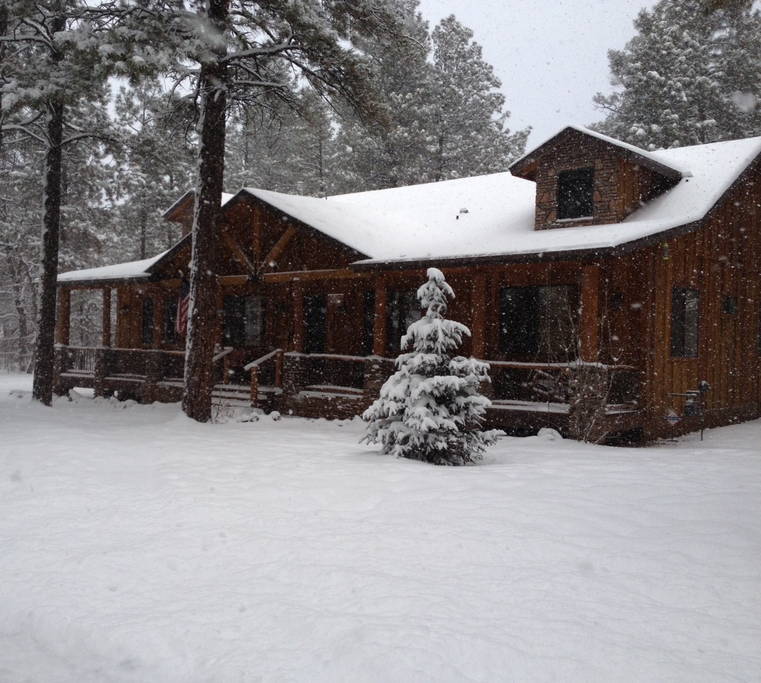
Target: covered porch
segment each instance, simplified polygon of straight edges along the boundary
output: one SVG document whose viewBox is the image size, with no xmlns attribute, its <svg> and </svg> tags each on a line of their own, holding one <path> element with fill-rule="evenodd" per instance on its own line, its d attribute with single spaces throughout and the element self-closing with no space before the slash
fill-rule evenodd
<svg viewBox="0 0 761 683">
<path fill-rule="evenodd" d="M 243 275 L 219 276 L 214 400 L 221 404 L 244 405 L 309 417 L 348 418 L 360 413 L 375 399 L 382 384 L 392 372 L 400 338 L 409 323 L 419 315 L 413 302 L 415 289 L 423 279 L 424 269 L 399 271 L 345 268 L 263 273 L 258 279 Z M 449 313 L 470 327 L 473 335 L 461 352 L 485 360 L 491 364 L 492 384 L 483 388 L 493 401 L 488 423 L 516 432 L 530 432 L 546 425 L 577 437 L 585 431 L 625 433 L 636 430 L 642 418 L 640 379 L 641 365 L 635 357 L 609 356 L 604 348 L 605 332 L 600 322 L 607 295 L 600 264 L 517 264 L 445 270 L 458 296 Z M 93 388 L 96 395 L 130 398 L 144 402 L 181 400 L 185 339 L 175 331 L 181 279 L 138 280 L 76 282 L 59 284 L 56 365 L 56 382 L 59 393 L 78 386 Z M 100 344 L 71 344 L 71 296 L 80 289 L 100 293 Z M 543 321 L 515 311 L 559 307 L 558 300 L 569 309 Z M 543 347 L 545 332 L 553 339 L 549 346 Z M 569 339 L 563 348 L 557 347 L 560 336 Z"/>
</svg>

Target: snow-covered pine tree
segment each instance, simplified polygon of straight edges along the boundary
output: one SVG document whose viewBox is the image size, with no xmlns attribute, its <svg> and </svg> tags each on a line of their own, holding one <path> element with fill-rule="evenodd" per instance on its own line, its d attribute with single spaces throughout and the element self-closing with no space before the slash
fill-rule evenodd
<svg viewBox="0 0 761 683">
<path fill-rule="evenodd" d="M 97 51 L 98 28 L 84 19 L 86 4 L 80 0 L 47 0 L 43 2 L 28 0 L 5 0 L 0 18 L 0 40 L 5 46 L 0 73 L 2 145 L 13 145 L 28 138 L 36 141 L 45 149 L 41 257 L 37 334 L 35 343 L 33 397 L 48 406 L 52 403 L 56 288 L 65 182 L 64 149 L 67 145 L 104 132 L 81 129 L 72 114 L 86 97 L 94 108 L 105 87 L 106 70 L 102 68 Z M 16 138 L 8 139 L 9 132 Z"/>
<path fill-rule="evenodd" d="M 142 259 L 169 248 L 180 238 L 180 231 L 173 223 L 162 220 L 162 213 L 193 185 L 196 153 L 192 109 L 184 99 L 165 91 L 159 79 L 146 78 L 132 87 L 123 87 L 115 99 L 115 122 L 121 134 L 121 144 L 114 155 L 114 165 L 111 198 L 116 207 L 113 217 L 121 229 L 121 254 L 125 253 L 127 244 L 134 244 L 134 258 Z"/>
<path fill-rule="evenodd" d="M 451 16 L 441 21 L 432 34 L 418 11 L 419 0 L 393 0 L 405 22 L 412 40 L 400 41 L 393 36 L 367 42 L 361 46 L 375 67 L 376 87 L 384 93 L 388 104 L 389 118 L 385 125 L 368 127 L 347 114 L 340 120 L 332 178 L 340 192 L 352 192 L 436 181 L 502 171 L 523 152 L 529 129 L 512 133 L 506 125 L 510 113 L 504 110 L 505 98 L 499 91 L 501 84 L 490 65 L 483 60 L 481 45 L 473 40 L 473 33 Z"/>
<path fill-rule="evenodd" d="M 460 465 L 479 460 L 485 449 L 494 443 L 501 431 L 480 429 L 483 416 L 491 401 L 480 393 L 480 383 L 489 380 L 487 363 L 451 354 L 471 332 L 465 325 L 445 318 L 448 298 L 454 298 L 454 293 L 441 271 L 434 267 L 427 270 L 428 281 L 417 290 L 417 297 L 426 314 L 419 320 L 411 324 L 402 340 L 402 349 L 412 349 L 400 355 L 396 362 L 397 370 L 383 385 L 379 397 L 362 416 L 369 424 L 363 440 L 369 443 L 381 443 L 383 453 L 444 465 Z"/>
<path fill-rule="evenodd" d="M 302 195 L 323 196 L 332 193 L 329 183 L 329 166 L 332 153 L 333 126 L 329 107 L 325 100 L 312 90 L 303 88 L 294 83 L 294 95 L 288 103 L 277 97 L 268 97 L 257 106 L 242 106 L 233 111 L 229 120 L 226 159 L 226 186 L 232 190 L 245 186 L 250 186 Z"/>
<path fill-rule="evenodd" d="M 512 161 L 523 153 L 530 129 L 513 133 L 506 127 L 510 112 L 505 110 L 505 97 L 499 90 L 501 83 L 494 73 L 493 67 L 483 59 L 482 47 L 475 41 L 473 31 L 461 24 L 452 14 L 439 23 L 432 32 L 433 64 L 435 77 L 434 172 L 435 181 L 505 171 Z"/>
<path fill-rule="evenodd" d="M 598 93 L 595 97 L 596 106 L 608 113 L 607 118 L 594 127 L 619 139 L 650 149 L 689 145 L 761 134 L 761 25 L 761 14 L 747 3 L 729 3 L 712 11 L 706 7 L 706 0 L 662 0 L 650 9 L 642 9 L 634 23 L 638 34 L 620 51 L 609 51 L 612 84 L 619 89 L 608 95 Z"/>
</svg>

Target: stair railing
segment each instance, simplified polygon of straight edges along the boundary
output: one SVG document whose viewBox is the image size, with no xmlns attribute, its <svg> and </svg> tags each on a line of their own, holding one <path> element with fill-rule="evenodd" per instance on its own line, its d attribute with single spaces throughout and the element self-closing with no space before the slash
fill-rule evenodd
<svg viewBox="0 0 761 683">
<path fill-rule="evenodd" d="M 251 372 L 251 402 L 252 406 L 256 405 L 258 399 L 259 387 L 259 379 L 260 369 L 263 364 L 272 360 L 275 364 L 275 385 L 278 389 L 282 387 L 282 373 L 284 352 L 283 349 L 278 348 L 251 362 L 244 366 L 244 370 Z"/>
<path fill-rule="evenodd" d="M 229 380 L 229 372 L 228 355 L 234 350 L 233 347 L 228 346 L 223 348 L 214 355 L 212 361 L 214 366 L 218 361 L 223 360 L 222 376 L 222 383 L 227 384 Z"/>
</svg>

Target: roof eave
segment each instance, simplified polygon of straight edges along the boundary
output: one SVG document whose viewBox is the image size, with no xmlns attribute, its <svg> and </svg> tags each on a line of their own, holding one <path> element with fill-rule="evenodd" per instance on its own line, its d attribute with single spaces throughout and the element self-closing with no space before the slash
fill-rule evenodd
<svg viewBox="0 0 761 683">
<path fill-rule="evenodd" d="M 90 278 L 78 280 L 57 280 L 57 288 L 81 289 L 86 288 L 101 289 L 130 284 L 150 282 L 151 278 L 149 273 L 139 275 L 114 278 Z"/>
<path fill-rule="evenodd" d="M 192 198 L 195 194 L 193 190 L 188 190 L 167 209 L 163 212 L 162 217 L 166 220 L 173 221 L 177 220 L 171 217 L 187 202 L 188 198 Z"/>
</svg>

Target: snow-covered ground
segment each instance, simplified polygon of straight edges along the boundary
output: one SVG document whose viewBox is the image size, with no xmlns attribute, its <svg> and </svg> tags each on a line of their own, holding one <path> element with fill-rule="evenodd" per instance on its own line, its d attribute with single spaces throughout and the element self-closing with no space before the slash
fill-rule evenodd
<svg viewBox="0 0 761 683">
<path fill-rule="evenodd" d="M 8 391 L 31 388 L 26 377 L 0 375 L 0 680 L 4 683 L 336 681 L 760 681 L 761 670 L 761 422 L 708 432 L 702 444 L 693 435 L 671 445 L 627 450 L 532 438 L 502 440 L 482 465 L 460 468 L 441 468 L 383 456 L 357 443 L 362 425 L 297 419 L 204 425 L 185 420 L 174 405 L 138 406 L 85 398 L 46 409 Z"/>
</svg>

